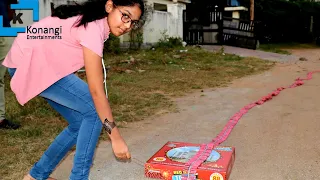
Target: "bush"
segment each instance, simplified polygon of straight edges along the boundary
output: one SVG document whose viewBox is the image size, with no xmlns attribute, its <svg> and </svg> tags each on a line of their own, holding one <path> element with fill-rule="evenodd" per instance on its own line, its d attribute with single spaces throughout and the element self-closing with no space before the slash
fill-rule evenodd
<svg viewBox="0 0 320 180">
<path fill-rule="evenodd" d="M 156 47 L 161 48 L 171 48 L 183 46 L 182 45 L 183 40 L 179 37 L 168 37 L 170 36 L 165 33 L 167 32 L 163 32 L 162 34 L 162 38 L 160 38 L 156 45 Z"/>
<path fill-rule="evenodd" d="M 104 44 L 104 53 L 112 54 L 116 54 L 120 53 L 120 41 L 119 37 L 114 36 L 114 35 L 111 34 L 110 33 L 109 38 Z"/>
<path fill-rule="evenodd" d="M 135 50 L 136 50 L 140 49 L 143 43 L 143 30 L 139 29 L 137 30 L 132 30 L 130 33 L 130 49 Z"/>
</svg>

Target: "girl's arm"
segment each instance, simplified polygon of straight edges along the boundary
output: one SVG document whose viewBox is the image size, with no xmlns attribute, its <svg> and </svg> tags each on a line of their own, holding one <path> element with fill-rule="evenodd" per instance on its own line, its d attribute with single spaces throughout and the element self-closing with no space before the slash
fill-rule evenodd
<svg viewBox="0 0 320 180">
<path fill-rule="evenodd" d="M 103 81 L 103 74 L 101 61 L 101 57 L 99 56 L 95 53 L 87 48 L 83 46 L 84 60 L 85 67 L 86 73 L 89 89 L 91 94 L 99 117 L 103 124 L 106 117 L 110 122 L 114 122 L 111 109 L 107 98 L 104 90 Z M 121 136 L 117 127 L 116 127 L 112 129 L 111 135 L 109 135 L 110 139 L 113 141 L 119 139 L 121 139 Z"/>
<path fill-rule="evenodd" d="M 107 98 L 105 94 L 103 83 L 103 74 L 102 70 L 101 57 L 92 51 L 87 48 L 83 46 L 84 60 L 87 78 L 88 83 L 90 92 L 92 96 L 100 120 L 101 120 L 103 124 L 106 117 L 110 122 L 114 122 L 112 115 L 111 109 Z M 111 135 L 108 134 L 111 140 L 113 151 L 116 157 L 123 160 L 130 159 L 131 157 L 130 153 L 127 146 L 125 142 L 121 136 L 119 131 L 117 127 L 114 127 L 111 132 Z"/>
</svg>

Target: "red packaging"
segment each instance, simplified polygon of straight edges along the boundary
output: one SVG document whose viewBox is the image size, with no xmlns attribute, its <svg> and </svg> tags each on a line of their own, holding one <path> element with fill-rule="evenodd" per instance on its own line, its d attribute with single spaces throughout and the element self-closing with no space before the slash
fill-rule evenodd
<svg viewBox="0 0 320 180">
<path fill-rule="evenodd" d="M 171 180 L 181 180 L 181 177 L 184 164 L 190 160 L 199 150 L 200 144 L 196 144 L 181 142 L 167 142 L 164 146 L 149 159 L 145 164 L 145 176 L 149 178 Z M 235 160 L 235 148 L 226 146 L 216 146 L 210 155 L 205 162 L 203 162 L 201 166 L 198 167 L 197 172 L 197 180 L 228 180 Z"/>
</svg>

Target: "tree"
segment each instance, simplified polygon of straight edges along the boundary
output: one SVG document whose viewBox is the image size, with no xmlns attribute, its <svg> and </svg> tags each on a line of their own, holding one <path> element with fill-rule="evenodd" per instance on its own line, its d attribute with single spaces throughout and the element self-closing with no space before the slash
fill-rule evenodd
<svg viewBox="0 0 320 180">
<path fill-rule="evenodd" d="M 254 0 L 250 0 L 250 20 L 254 20 Z"/>
</svg>

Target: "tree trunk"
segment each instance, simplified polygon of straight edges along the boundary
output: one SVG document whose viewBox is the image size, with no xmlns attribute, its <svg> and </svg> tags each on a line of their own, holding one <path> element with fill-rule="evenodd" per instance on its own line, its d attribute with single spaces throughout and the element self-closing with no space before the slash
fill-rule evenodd
<svg viewBox="0 0 320 180">
<path fill-rule="evenodd" d="M 254 20 L 254 0 L 250 0 L 250 20 Z"/>
</svg>

